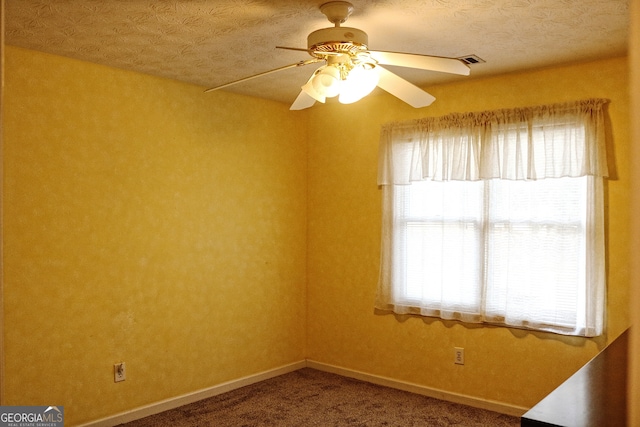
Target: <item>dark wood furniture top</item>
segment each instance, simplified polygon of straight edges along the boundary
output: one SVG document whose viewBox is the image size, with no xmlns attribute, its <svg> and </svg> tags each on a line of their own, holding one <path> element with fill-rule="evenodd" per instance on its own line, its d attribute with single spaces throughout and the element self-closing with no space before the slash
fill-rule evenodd
<svg viewBox="0 0 640 427">
<path fill-rule="evenodd" d="M 626 395 L 627 370 L 628 329 L 594 358 L 521 417 L 521 426 L 525 427 L 536 426 L 553 426 L 574 427 L 608 426 L 623 427 L 627 425 Z"/>
</svg>

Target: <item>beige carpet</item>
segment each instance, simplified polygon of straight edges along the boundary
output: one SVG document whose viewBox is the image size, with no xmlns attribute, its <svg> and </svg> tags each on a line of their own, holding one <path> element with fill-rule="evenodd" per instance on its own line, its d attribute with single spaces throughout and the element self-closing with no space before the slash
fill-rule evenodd
<svg viewBox="0 0 640 427">
<path fill-rule="evenodd" d="M 406 427 L 417 426 L 514 427 L 520 425 L 519 418 L 435 399 L 311 369 L 307 368 L 184 406 L 122 425 L 128 427 L 165 427 L 198 426 L 233 427 L 274 426 L 283 427 L 332 426 L 383 426 Z"/>
</svg>

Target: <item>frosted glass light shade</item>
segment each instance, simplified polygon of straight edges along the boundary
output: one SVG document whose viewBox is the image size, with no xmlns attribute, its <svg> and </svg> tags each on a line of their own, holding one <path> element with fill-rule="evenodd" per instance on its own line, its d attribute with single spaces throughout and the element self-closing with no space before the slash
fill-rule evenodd
<svg viewBox="0 0 640 427">
<path fill-rule="evenodd" d="M 317 101 L 325 104 L 326 98 L 322 93 L 321 95 L 314 87 L 312 83 L 313 76 L 306 84 L 301 87 L 302 90 Z"/>
<path fill-rule="evenodd" d="M 365 68 L 361 65 L 356 67 L 351 70 L 347 78 L 343 83 L 339 98 L 339 103 L 347 104 L 355 102 L 372 92 L 377 85 L 378 84 L 379 76 L 375 69 L 376 68 Z"/>
<path fill-rule="evenodd" d="M 328 65 L 318 71 L 311 81 L 312 85 L 316 92 L 325 97 L 334 97 L 340 93 L 341 81 L 340 71 L 336 66 Z"/>
</svg>

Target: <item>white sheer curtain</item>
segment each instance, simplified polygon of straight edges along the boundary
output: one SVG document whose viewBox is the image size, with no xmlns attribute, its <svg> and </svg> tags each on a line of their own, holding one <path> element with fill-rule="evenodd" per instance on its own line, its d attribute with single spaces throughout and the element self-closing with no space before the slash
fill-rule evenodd
<svg viewBox="0 0 640 427">
<path fill-rule="evenodd" d="M 605 282 L 603 177 L 608 176 L 605 145 L 604 99 L 591 99 L 571 103 L 475 113 L 458 114 L 385 125 L 381 132 L 378 182 L 383 191 L 383 222 L 381 267 L 376 308 L 401 314 L 417 314 L 473 322 L 486 322 L 573 335 L 595 336 L 603 332 Z"/>
</svg>

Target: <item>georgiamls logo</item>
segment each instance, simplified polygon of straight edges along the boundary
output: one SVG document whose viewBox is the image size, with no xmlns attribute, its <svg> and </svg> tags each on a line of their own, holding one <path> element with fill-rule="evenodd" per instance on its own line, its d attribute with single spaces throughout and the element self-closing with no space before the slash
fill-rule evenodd
<svg viewBox="0 0 640 427">
<path fill-rule="evenodd" d="M 64 424 L 64 411 L 63 407 L 53 406 L 0 406 L 0 427 L 16 427 L 20 426 L 41 427 L 62 427 Z"/>
</svg>

